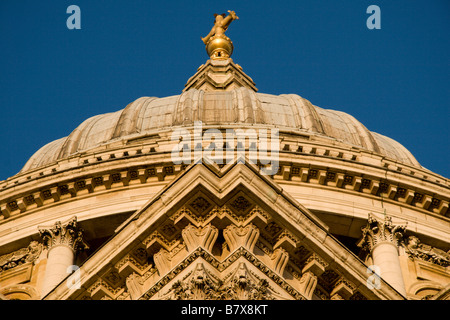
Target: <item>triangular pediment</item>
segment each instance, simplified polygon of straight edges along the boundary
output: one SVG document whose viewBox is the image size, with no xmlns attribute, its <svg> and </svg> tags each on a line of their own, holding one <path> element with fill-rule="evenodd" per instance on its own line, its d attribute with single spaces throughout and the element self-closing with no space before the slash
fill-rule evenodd
<svg viewBox="0 0 450 320">
<path fill-rule="evenodd" d="M 387 284 L 381 290 L 371 290 L 367 285 L 367 266 L 333 237 L 326 226 L 312 213 L 281 189 L 270 177 L 262 175 L 257 167 L 246 162 L 230 164 L 221 168 L 203 163 L 191 165 L 166 187 L 116 230 L 116 234 L 80 267 L 80 290 L 61 284 L 45 298 L 50 299 L 289 299 L 401 299 L 400 295 Z"/>
</svg>

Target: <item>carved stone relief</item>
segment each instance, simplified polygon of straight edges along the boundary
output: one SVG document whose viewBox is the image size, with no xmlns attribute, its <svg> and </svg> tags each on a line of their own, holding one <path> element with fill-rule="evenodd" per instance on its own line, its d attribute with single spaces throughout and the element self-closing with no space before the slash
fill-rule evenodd
<svg viewBox="0 0 450 320">
<path fill-rule="evenodd" d="M 409 236 L 405 241 L 405 250 L 408 255 L 411 259 L 417 258 L 426 261 L 445 267 L 450 266 L 450 252 L 446 252 L 437 248 L 424 244 L 415 236 Z"/>
<path fill-rule="evenodd" d="M 406 225 L 394 225 L 392 222 L 392 218 L 386 215 L 384 221 L 380 221 L 371 215 L 369 214 L 368 218 L 368 222 L 366 226 L 362 230 L 363 235 L 361 240 L 358 245 L 362 248 L 368 252 L 371 252 L 375 245 L 382 242 L 389 242 L 395 245 L 399 245 L 399 243 L 404 235 L 406 229 Z"/>
<path fill-rule="evenodd" d="M 31 241 L 27 248 L 22 248 L 13 252 L 0 256 L 0 272 L 13 268 L 24 263 L 33 262 L 38 258 L 41 253 L 43 248 L 42 244 L 36 241 Z"/>
<path fill-rule="evenodd" d="M 63 244 L 71 248 L 76 252 L 79 250 L 85 250 L 89 248 L 88 244 L 84 241 L 83 236 L 83 230 L 79 227 L 76 216 L 68 221 L 63 223 L 60 221 L 55 222 L 53 225 L 45 227 L 39 227 L 39 233 L 43 240 L 45 245 L 50 249 L 54 246 Z"/>
<path fill-rule="evenodd" d="M 265 279 L 260 279 L 248 270 L 246 264 L 241 262 L 238 266 L 231 274 L 225 282 L 219 279 L 206 270 L 203 263 L 198 263 L 193 271 L 192 271 L 181 280 L 176 281 L 162 299 L 185 300 L 271 300 L 273 292 L 269 287 L 269 282 Z"/>
<path fill-rule="evenodd" d="M 237 299 L 241 300 L 298 299 L 312 299 L 314 295 L 329 299 L 331 291 L 337 286 L 336 280 L 342 277 L 337 273 L 328 271 L 329 265 L 317 254 L 308 249 L 300 240 L 279 224 L 271 219 L 267 213 L 256 207 L 246 214 L 236 218 L 231 211 L 224 206 L 211 209 L 207 216 L 199 216 L 184 206 L 173 214 L 155 230 L 137 245 L 114 267 L 120 274 L 120 285 L 116 286 L 107 276 L 114 274 L 109 271 L 88 289 L 92 298 L 133 299 L 145 300 L 154 299 L 203 300 L 214 300 Z M 346 300 L 352 296 L 340 287 L 334 298 L 340 297 Z M 169 224 L 176 233 L 170 235 L 162 230 Z M 327 284 L 317 288 L 320 281 Z M 215 245 L 220 235 L 221 243 Z M 223 247 L 223 253 L 218 249 Z"/>
</svg>

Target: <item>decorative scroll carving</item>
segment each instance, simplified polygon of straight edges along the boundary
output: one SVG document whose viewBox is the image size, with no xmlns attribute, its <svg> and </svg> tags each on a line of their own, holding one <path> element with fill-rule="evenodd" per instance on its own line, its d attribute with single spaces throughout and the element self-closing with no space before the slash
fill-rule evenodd
<svg viewBox="0 0 450 320">
<path fill-rule="evenodd" d="M 163 275 L 169 271 L 171 267 L 171 258 L 170 254 L 167 250 L 163 249 L 162 248 L 159 252 L 154 255 L 154 261 L 157 269 L 160 275 Z"/>
<path fill-rule="evenodd" d="M 22 248 L 13 252 L 0 256 L 0 272 L 13 268 L 24 263 L 33 262 L 38 258 L 42 251 L 43 245 L 36 241 L 31 241 L 27 248 Z"/>
<path fill-rule="evenodd" d="M 411 259 L 417 258 L 426 261 L 445 267 L 450 266 L 450 251 L 446 252 L 437 248 L 435 248 L 420 242 L 419 238 L 414 236 L 410 236 L 406 241 L 406 252 Z"/>
<path fill-rule="evenodd" d="M 64 223 L 57 221 L 53 226 L 45 227 L 39 227 L 39 232 L 43 240 L 45 245 L 50 249 L 54 246 L 59 245 L 65 245 L 71 248 L 75 251 L 89 249 L 89 247 L 83 239 L 83 229 L 78 227 L 77 219 L 78 218 L 74 217 L 68 221 Z"/>
<path fill-rule="evenodd" d="M 315 289 L 318 281 L 317 278 L 312 272 L 309 271 L 305 273 L 304 272 L 300 280 L 300 293 L 308 299 L 311 299 Z"/>
<path fill-rule="evenodd" d="M 126 286 L 130 295 L 132 300 L 136 300 L 137 299 L 142 295 L 143 291 L 142 287 L 143 283 L 142 278 L 137 274 L 133 272 L 126 279 Z"/>
<path fill-rule="evenodd" d="M 289 259 L 289 255 L 287 251 L 280 247 L 275 250 L 274 251 L 272 257 L 271 256 L 274 271 L 282 275 L 287 264 Z"/>
<path fill-rule="evenodd" d="M 235 225 L 230 225 L 223 230 L 223 234 L 231 252 L 232 252 L 241 246 L 245 247 L 247 250 L 252 251 L 258 239 L 259 235 L 259 229 L 252 224 L 250 224 L 245 227 L 238 227 Z"/>
<path fill-rule="evenodd" d="M 203 246 L 206 250 L 211 251 L 214 244 L 218 236 L 218 231 L 215 227 L 210 224 L 202 228 L 197 228 L 191 224 L 190 224 L 182 230 L 182 236 L 184 241 L 185 241 L 187 248 L 189 252 L 195 250 L 199 246 Z"/>
</svg>

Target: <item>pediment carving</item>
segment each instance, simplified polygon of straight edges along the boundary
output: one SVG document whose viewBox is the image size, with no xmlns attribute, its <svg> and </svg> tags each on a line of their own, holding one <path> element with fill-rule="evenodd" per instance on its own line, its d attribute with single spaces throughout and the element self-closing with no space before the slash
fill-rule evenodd
<svg viewBox="0 0 450 320">
<path fill-rule="evenodd" d="M 38 259 L 43 249 L 43 245 L 36 241 L 31 241 L 28 246 L 7 254 L 0 256 L 0 272 L 8 270 L 23 264 L 33 262 Z"/>
<path fill-rule="evenodd" d="M 419 238 L 415 236 L 409 236 L 404 242 L 405 250 L 408 256 L 414 261 L 414 258 L 429 262 L 444 267 L 450 267 L 450 250 L 446 252 L 442 250 L 428 245 L 421 242 Z"/>
<path fill-rule="evenodd" d="M 199 247 L 144 294 L 142 295 L 141 300 L 154 299 L 197 300 L 201 299 L 216 300 L 260 300 L 283 299 L 305 299 L 298 291 L 251 253 L 242 247 L 237 250 L 221 263 L 214 256 Z"/>
<path fill-rule="evenodd" d="M 284 195 L 282 190 L 269 180 L 258 177 L 258 170 L 244 165 L 231 166 L 220 172 L 212 171 L 204 165 L 197 165 L 188 170 L 164 191 L 164 196 L 154 198 L 131 218 L 105 246 L 85 265 L 102 263 L 102 257 L 109 254 L 108 263 L 104 263 L 99 272 L 92 274 L 79 291 L 67 295 L 72 299 L 136 299 L 143 300 L 166 299 L 297 299 L 365 299 L 367 294 L 372 298 L 380 296 L 365 288 L 367 278 L 365 265 L 355 257 L 349 255 L 348 251 L 332 237 L 328 236 L 327 227 L 304 207 Z M 114 285 L 108 277 L 113 270 L 117 273 Z M 212 190 L 208 190 L 206 181 L 210 184 Z M 348 269 L 347 263 L 354 264 Z"/>
<path fill-rule="evenodd" d="M 216 206 L 206 215 L 183 206 L 160 223 L 158 228 L 144 238 L 139 246 L 134 249 L 116 264 L 117 275 L 115 279 L 122 279 L 122 289 L 112 285 L 110 280 L 111 272 L 105 274 L 88 289 L 89 295 L 98 299 L 129 299 L 222 300 L 254 300 L 331 298 L 331 291 L 335 289 L 335 285 L 319 286 L 323 282 L 336 283 L 335 279 L 327 279 L 331 272 L 325 273 L 329 266 L 321 256 L 307 248 L 300 240 L 278 222 L 274 220 L 270 214 L 256 205 L 245 215 L 238 216 L 224 204 L 222 207 Z M 352 296 L 347 293 L 338 297 L 347 299 Z M 333 272 L 336 278 L 343 279 L 339 275 Z M 339 296 L 334 294 L 333 300 Z M 172 232 L 166 232 L 169 227 Z M 210 203 L 214 201 L 204 199 Z"/>
</svg>

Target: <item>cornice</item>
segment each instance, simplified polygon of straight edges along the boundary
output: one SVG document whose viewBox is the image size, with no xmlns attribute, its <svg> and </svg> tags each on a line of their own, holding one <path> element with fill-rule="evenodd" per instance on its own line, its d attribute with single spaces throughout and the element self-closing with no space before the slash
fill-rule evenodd
<svg viewBox="0 0 450 320">
<path fill-rule="evenodd" d="M 341 192 L 376 198 L 444 219 L 449 221 L 450 184 L 449 180 L 427 170 L 399 163 L 359 149 L 349 149 L 339 145 L 328 145 L 316 137 L 288 135 L 281 133 L 280 168 L 276 174 L 269 177 L 280 183 L 307 185 L 325 187 Z M 46 206 L 56 204 L 64 200 L 74 201 L 81 195 L 85 196 L 94 195 L 99 191 L 156 183 L 165 184 L 183 171 L 186 165 L 174 165 L 170 160 L 170 151 L 174 144 L 161 132 L 157 139 L 152 135 L 149 141 L 117 146 L 113 149 L 98 149 L 65 159 L 46 167 L 20 174 L 0 183 L 0 224 L 5 223 L 16 217 L 35 212 Z M 207 141 L 203 145 L 204 149 L 208 145 Z"/>
</svg>

